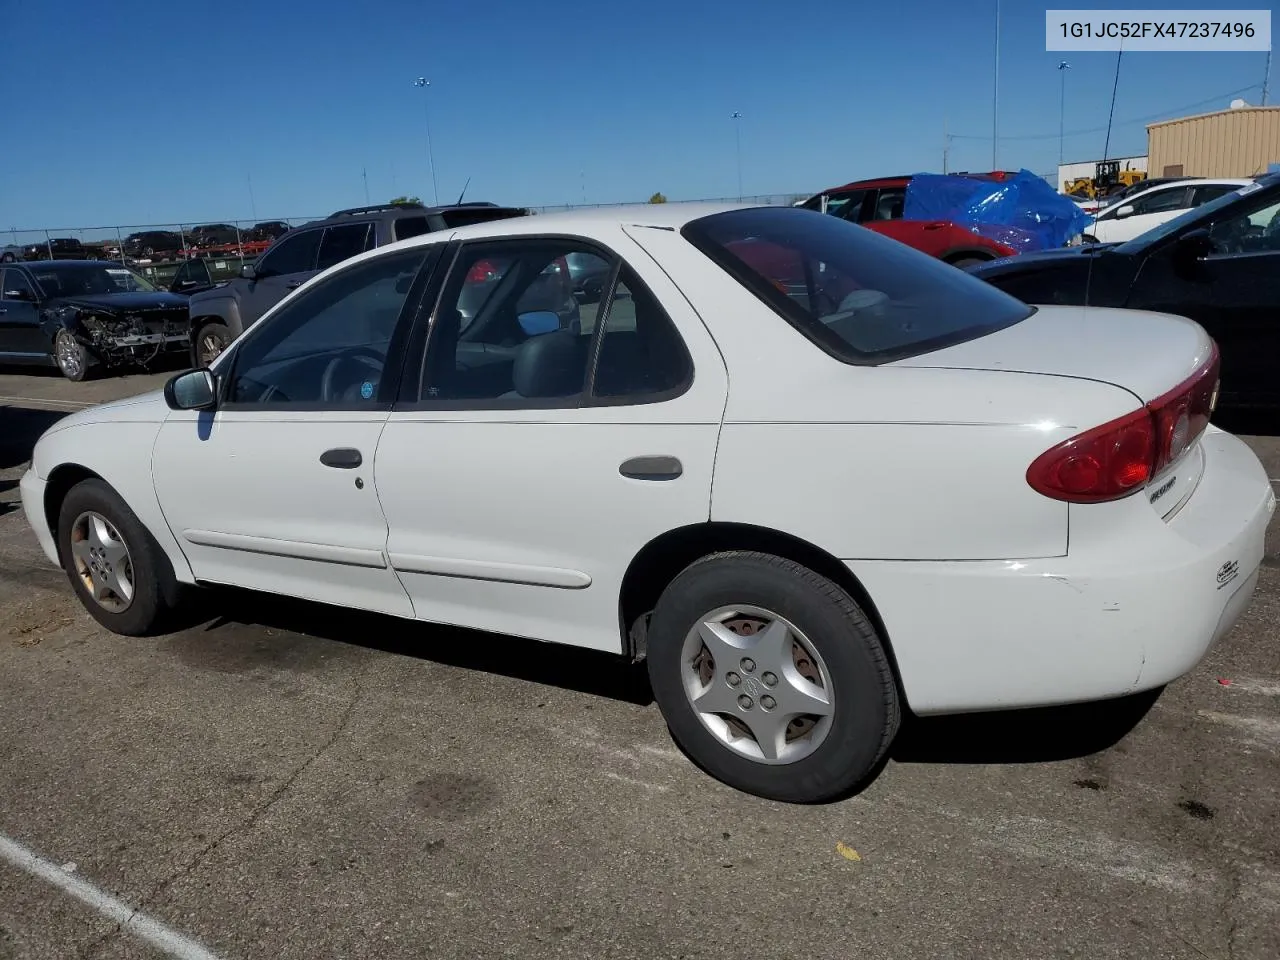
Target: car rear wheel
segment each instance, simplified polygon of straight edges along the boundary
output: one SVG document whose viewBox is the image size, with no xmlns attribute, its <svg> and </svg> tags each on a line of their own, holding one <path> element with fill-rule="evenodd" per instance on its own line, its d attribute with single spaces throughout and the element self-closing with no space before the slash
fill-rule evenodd
<svg viewBox="0 0 1280 960">
<path fill-rule="evenodd" d="M 949 261 L 954 266 L 960 269 L 964 269 L 972 265 L 985 262 L 989 258 L 970 256 L 965 256 Z"/>
<path fill-rule="evenodd" d="M 61 329 L 56 334 L 54 344 L 54 359 L 62 375 L 70 381 L 83 381 L 88 377 L 90 366 L 90 359 L 85 348 L 69 330 Z"/>
<path fill-rule="evenodd" d="M 648 628 L 647 666 L 655 696 L 676 742 L 708 773 L 735 788 L 766 798 L 801 803 L 836 799 L 864 782 L 884 756 L 900 724 L 900 708 L 894 675 L 874 626 L 849 594 L 834 582 L 790 560 L 755 552 L 727 552 L 706 557 L 684 570 L 662 593 Z"/>
<path fill-rule="evenodd" d="M 208 367 L 230 343 L 232 339 L 231 331 L 225 324 L 214 322 L 203 325 L 196 333 L 192 345 L 192 363 L 195 368 Z"/>
<path fill-rule="evenodd" d="M 81 603 L 100 624 L 118 634 L 134 636 L 151 633 L 170 609 L 170 598 L 177 596 L 175 590 L 166 591 L 163 576 L 169 570 L 161 548 L 119 495 L 104 481 L 94 478 L 82 481 L 69 491 L 59 509 L 57 532 L 59 551 L 65 571 Z"/>
</svg>

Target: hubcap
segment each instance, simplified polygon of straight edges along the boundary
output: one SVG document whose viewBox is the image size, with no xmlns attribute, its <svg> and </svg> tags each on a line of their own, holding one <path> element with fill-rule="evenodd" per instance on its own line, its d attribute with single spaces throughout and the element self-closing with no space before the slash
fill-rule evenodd
<svg viewBox="0 0 1280 960">
<path fill-rule="evenodd" d="M 73 377 L 81 372 L 83 364 L 79 347 L 72 336 L 64 331 L 60 331 L 57 337 L 57 358 L 60 367 L 66 375 Z"/>
<path fill-rule="evenodd" d="M 220 338 L 212 334 L 206 334 L 200 337 L 200 358 L 202 366 L 207 366 L 215 359 L 219 356 L 222 350 L 222 343 Z"/>
<path fill-rule="evenodd" d="M 134 595 L 134 573 L 128 547 L 112 523 L 96 512 L 88 511 L 78 516 L 71 530 L 71 552 L 77 574 L 91 597 L 103 608 L 114 613 L 124 612 L 131 605 Z"/>
<path fill-rule="evenodd" d="M 681 655 L 683 689 L 701 722 L 722 744 L 741 755 L 765 764 L 790 764 L 810 755 L 828 736 L 834 711 L 834 691 L 826 665 L 814 646 L 796 626 L 774 612 L 752 605 L 720 608 L 702 616 L 686 636 Z"/>
</svg>

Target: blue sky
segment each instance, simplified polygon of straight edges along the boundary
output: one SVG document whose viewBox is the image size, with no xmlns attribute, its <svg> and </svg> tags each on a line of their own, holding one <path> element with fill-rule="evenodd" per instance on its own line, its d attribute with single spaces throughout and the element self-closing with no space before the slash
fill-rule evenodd
<svg viewBox="0 0 1280 960">
<path fill-rule="evenodd" d="M 364 168 L 373 201 L 409 192 L 431 200 L 424 95 L 412 79 L 428 76 L 430 123 L 441 199 L 454 199 L 470 175 L 468 198 L 529 205 L 645 200 L 655 190 L 675 199 L 734 196 L 738 193 L 733 112 L 739 110 L 744 193 L 809 192 L 864 176 L 941 169 L 944 128 L 969 138 L 952 141 L 951 169 L 990 169 L 994 0 L 900 0 L 894 3 L 631 0 L 408 2 L 404 0 L 267 0 L 242 4 L 133 0 L 0 0 L 0 80 L 5 90 L 5 149 L 0 149 L 0 229 L 311 216 L 365 201 Z M 1066 131 L 1106 126 L 1116 54 L 1044 51 L 1044 4 L 1003 0 L 1001 42 L 999 165 L 1049 173 L 1058 161 L 1059 59 L 1068 58 Z M 1145 127 L 1132 119 L 1226 107 L 1226 93 L 1254 85 L 1244 98 L 1259 102 L 1265 53 L 1125 53 L 1110 154 L 1145 153 Z M 1101 156 L 1103 132 L 1067 137 L 1067 160 Z"/>
</svg>

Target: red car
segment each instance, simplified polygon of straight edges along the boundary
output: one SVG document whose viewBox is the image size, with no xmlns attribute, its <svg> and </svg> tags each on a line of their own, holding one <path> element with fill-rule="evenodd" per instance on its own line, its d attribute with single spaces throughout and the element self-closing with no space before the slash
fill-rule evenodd
<svg viewBox="0 0 1280 960">
<path fill-rule="evenodd" d="M 946 220 L 928 221 L 903 219 L 906 191 L 911 176 L 894 177 L 859 181 L 823 191 L 800 204 L 803 208 L 822 211 L 822 198 L 826 197 L 826 212 L 852 221 L 959 267 L 1016 254 L 1017 249 L 975 233 L 965 227 Z M 1005 176 L 1004 171 L 982 174 L 963 174 L 983 179 L 1002 180 Z"/>
</svg>

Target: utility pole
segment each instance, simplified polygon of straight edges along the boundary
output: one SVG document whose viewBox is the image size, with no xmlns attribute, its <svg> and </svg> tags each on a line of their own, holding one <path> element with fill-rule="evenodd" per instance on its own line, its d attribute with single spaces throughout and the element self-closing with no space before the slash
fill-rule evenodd
<svg viewBox="0 0 1280 960">
<path fill-rule="evenodd" d="M 424 115 L 426 123 L 426 128 L 428 155 L 433 187 L 433 201 L 435 205 L 439 204 L 438 186 L 434 162 L 430 126 L 430 118 L 429 99 L 425 92 L 430 85 L 430 81 L 424 77 L 419 77 L 414 80 L 414 85 L 424 89 Z"/>
<path fill-rule="evenodd" d="M 738 199 L 741 201 L 743 197 L 743 190 L 741 156 L 740 123 L 743 115 L 739 111 L 735 111 L 730 115 L 734 122 L 736 145 L 737 176 L 738 186 Z"/>
<path fill-rule="evenodd" d="M 1070 69 L 1071 65 L 1067 61 L 1061 60 L 1057 68 L 1060 73 L 1061 84 L 1060 95 L 1060 108 L 1059 167 L 1064 163 L 1064 140 L 1065 118 L 1065 84 L 1066 70 Z"/>
<path fill-rule="evenodd" d="M 944 140 L 942 156 L 942 174 L 948 174 L 948 167 L 950 136 L 948 130 L 948 118 L 944 117 Z"/>
<path fill-rule="evenodd" d="M 1261 105 L 1266 106 L 1268 100 L 1269 86 L 1271 71 L 1271 65 L 1272 53 L 1270 49 L 1267 52 L 1266 66 L 1261 97 Z"/>
<path fill-rule="evenodd" d="M 1000 28 L 1000 0 L 996 0 L 995 27 L 995 44 L 993 70 L 993 125 L 992 148 L 992 172 L 998 170 L 998 98 L 999 76 Z"/>
<path fill-rule="evenodd" d="M 364 191 L 366 199 L 366 205 L 371 204 L 370 198 L 367 177 L 367 169 L 362 166 L 362 178 L 364 187 Z"/>
</svg>

